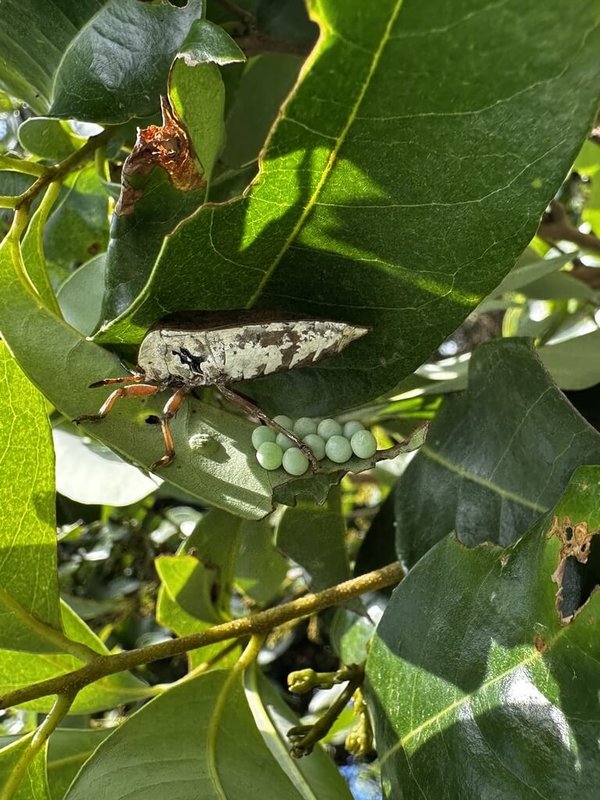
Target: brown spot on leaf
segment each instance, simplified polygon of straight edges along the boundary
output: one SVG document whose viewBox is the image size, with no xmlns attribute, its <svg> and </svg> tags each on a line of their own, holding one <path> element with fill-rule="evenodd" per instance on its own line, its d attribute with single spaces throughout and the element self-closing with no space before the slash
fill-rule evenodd
<svg viewBox="0 0 600 800">
<path fill-rule="evenodd" d="M 545 651 L 547 647 L 547 643 L 541 635 L 536 634 L 534 640 L 534 645 L 537 651 L 541 653 Z"/>
<path fill-rule="evenodd" d="M 136 142 L 130 154 L 123 164 L 121 193 L 114 212 L 119 215 L 131 214 L 143 193 L 143 189 L 136 189 L 130 181 L 137 175 L 148 175 L 157 165 L 166 171 L 174 187 L 182 191 L 190 191 L 201 187 L 205 182 L 202 174 L 198 171 L 187 132 L 181 123 L 174 114 L 166 98 L 161 98 L 162 125 L 151 125 L 146 128 L 138 129 Z"/>
<path fill-rule="evenodd" d="M 559 586 L 556 595 L 556 604 L 561 622 L 568 623 L 588 600 L 600 582 L 600 537 L 595 535 L 600 531 L 590 531 L 586 520 L 575 523 L 568 517 L 561 518 L 555 517 L 547 536 L 557 536 L 562 543 L 559 556 L 559 563 L 551 579 Z"/>
</svg>

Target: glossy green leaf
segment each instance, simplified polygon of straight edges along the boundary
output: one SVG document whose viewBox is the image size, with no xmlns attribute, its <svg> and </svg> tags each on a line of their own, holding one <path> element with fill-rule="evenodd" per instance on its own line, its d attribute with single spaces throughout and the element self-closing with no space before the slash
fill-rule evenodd
<svg viewBox="0 0 600 800">
<path fill-rule="evenodd" d="M 483 345 L 473 354 L 469 374 L 469 388 L 465 393 L 448 397 L 430 428 L 426 442 L 400 479 L 396 491 L 397 549 L 403 561 L 412 566 L 431 547 L 451 531 L 456 531 L 460 542 L 470 545 L 489 540 L 504 545 L 511 544 L 555 503 L 573 469 L 581 464 L 600 462 L 600 436 L 575 410 L 552 382 L 536 356 L 532 345 L 520 340 L 505 339 Z"/>
<path fill-rule="evenodd" d="M 286 776 L 267 747 L 254 721 L 244 693 L 241 676 L 218 670 L 176 685 L 138 711 L 109 736 L 79 774 L 64 800 L 74 800 L 163 800 L 166 785 L 172 798 L 200 797 L 204 800 L 263 800 L 266 796 L 284 800 L 298 800 L 305 797 Z"/>
<path fill-rule="evenodd" d="M 55 206 L 44 228 L 43 240 L 46 257 L 49 262 L 67 267 L 71 267 L 88 261 L 90 257 L 107 248 L 109 227 L 108 216 L 108 197 L 105 187 L 94 166 L 88 166 L 66 181 L 64 191 Z"/>
<path fill-rule="evenodd" d="M 53 81 L 63 54 L 81 30 L 106 4 L 106 0 L 54 0 L 50 3 L 46 0 L 4 0 L 2 6 L 3 24 L 0 30 L 0 51 L 4 54 L 0 66 L 0 81 L 12 95 L 24 101 L 40 114 L 47 111 L 51 102 Z"/>
<path fill-rule="evenodd" d="M 206 568 L 195 556 L 182 554 L 175 556 L 161 556 L 154 562 L 161 584 L 157 600 L 156 618 L 161 625 L 172 630 L 179 636 L 183 636 L 202 631 L 222 621 L 213 604 L 211 594 L 215 578 L 213 570 Z M 223 643 L 218 644 L 189 653 L 191 669 L 207 660 L 223 648 Z"/>
<path fill-rule="evenodd" d="M 257 0 L 256 7 L 256 15 L 258 24 L 261 30 L 268 34 L 277 38 L 305 43 L 307 45 L 313 44 L 318 35 L 318 28 L 308 17 L 305 3 L 301 0 Z"/>
<path fill-rule="evenodd" d="M 280 692 L 254 667 L 246 671 L 244 678 L 244 686 L 246 698 L 255 721 L 270 751 L 305 800 L 351 800 L 351 793 L 333 761 L 320 746 L 316 747 L 309 757 L 295 760 L 289 753 L 290 744 L 286 734 L 289 729 L 300 724 L 300 720 L 293 712 Z"/>
<path fill-rule="evenodd" d="M 9 800 L 51 800 L 46 779 L 46 750 L 44 746 L 25 770 L 16 786 L 10 785 L 14 792 L 8 796 Z M 29 734 L 0 749 L 0 792 L 8 786 L 10 781 L 14 779 L 15 769 L 24 753 L 31 744 L 33 734 Z"/>
<path fill-rule="evenodd" d="M 50 113 L 54 116 L 104 123 L 124 122 L 133 117 L 149 116 L 158 110 L 160 93 L 164 93 L 169 66 L 174 55 L 184 40 L 193 21 L 200 15 L 203 6 L 201 0 L 188 0 L 184 7 L 177 7 L 168 2 L 142 3 L 137 0 L 105 0 L 70 42 L 62 57 L 54 75 Z"/>
<path fill-rule="evenodd" d="M 588 195 L 582 211 L 582 219 L 590 224 L 594 233 L 598 234 L 600 231 L 600 149 L 596 142 L 586 141 L 583 146 L 575 162 L 574 167 L 580 174 L 589 178 L 591 182 L 591 186 L 588 190 Z"/>
<path fill-rule="evenodd" d="M 596 330 L 592 332 L 550 345 L 539 348 L 539 355 L 544 365 L 548 369 L 559 386 L 564 390 L 572 391 L 585 389 L 600 383 L 600 331 Z"/>
<path fill-rule="evenodd" d="M 275 547 L 273 529 L 269 523 L 248 521 L 214 508 L 204 516 L 184 545 L 184 550 L 195 555 L 214 576 L 211 591 L 215 604 L 225 614 L 229 614 L 232 591 L 236 587 L 258 604 L 266 604 L 278 592 L 287 570 L 287 562 Z"/>
<path fill-rule="evenodd" d="M 379 508 L 364 537 L 357 555 L 354 574 L 359 575 L 382 567 L 394 561 L 396 556 L 395 547 L 395 532 L 396 528 L 395 513 L 395 498 L 393 489 Z"/>
<path fill-rule="evenodd" d="M 58 648 L 52 634 L 61 632 L 56 559 L 56 534 L 54 480 L 54 458 L 50 429 L 43 397 L 29 382 L 4 344 L 0 342 L 0 473 L 0 506 L 2 510 L 2 524 L 0 528 L 0 646 L 26 651 L 51 652 Z"/>
<path fill-rule="evenodd" d="M 61 284 L 56 297 L 62 314 L 66 322 L 84 336 L 91 335 L 96 328 L 101 318 L 101 306 L 106 274 L 106 254 L 103 253 L 92 258 L 76 270 Z"/>
<path fill-rule="evenodd" d="M 238 537 L 236 559 L 234 569 L 235 573 L 234 584 L 246 597 L 259 606 L 268 606 L 279 596 L 288 568 L 288 563 L 275 544 L 275 531 L 267 519 L 260 522 L 245 522 L 240 527 Z"/>
<path fill-rule="evenodd" d="M 195 557 L 184 553 L 174 557 L 164 556 L 157 559 L 155 563 L 161 583 L 157 599 L 156 618 L 161 625 L 173 631 L 179 636 L 183 636 L 204 631 L 216 624 L 226 621 L 227 617 L 219 614 L 213 602 L 212 593 L 217 591 L 219 571 L 216 566 L 206 567 Z M 219 653 L 229 648 L 230 642 L 221 642 L 188 652 L 188 662 L 191 670 L 215 658 L 220 669 L 230 666 L 234 666 L 239 657 L 239 648 L 235 648 L 225 656 L 219 658 Z"/>
<path fill-rule="evenodd" d="M 0 695 L 18 688 L 61 675 L 84 666 L 84 658 L 64 653 L 40 654 L 25 653 L 3 648 L 0 652 Z M 152 695 L 152 689 L 129 673 L 119 673 L 105 677 L 81 690 L 70 709 L 69 714 L 88 714 L 144 699 Z M 67 606 L 62 604 L 62 619 L 66 635 L 73 641 L 84 645 L 90 650 L 103 655 L 108 654 L 108 650 L 85 623 Z M 53 705 L 54 697 L 45 697 L 25 703 L 22 707 L 40 712 L 48 712 Z"/>
<path fill-rule="evenodd" d="M 314 503 L 300 502 L 294 507 L 286 509 L 278 525 L 276 542 L 279 549 L 305 569 L 309 576 L 311 589 L 318 591 L 346 580 L 350 577 L 350 573 L 346 548 L 346 527 L 341 507 L 341 496 L 338 487 L 332 487 L 326 504 L 317 507 Z"/>
<path fill-rule="evenodd" d="M 385 798 L 427 798 L 456 797 L 467 800 L 491 797 L 558 800 L 565 797 L 594 798 L 600 778 L 600 767 L 597 755 L 598 719 L 598 682 L 600 593 L 591 589 L 599 583 L 600 467 L 583 467 L 577 471 L 555 510 L 512 547 L 504 550 L 490 543 L 468 549 L 450 534 L 429 551 L 396 589 L 374 637 L 367 664 L 370 707 L 373 713 Z M 563 614 L 568 600 L 570 614 Z"/>
<path fill-rule="evenodd" d="M 85 143 L 85 139 L 75 134 L 68 122 L 49 117 L 40 116 L 27 119 L 19 125 L 18 135 L 20 144 L 24 149 L 37 158 L 58 161 L 66 158 L 77 150 Z"/>
<path fill-rule="evenodd" d="M 298 56 L 283 54 L 264 54 L 249 60 L 241 77 L 226 118 L 227 138 L 225 148 L 221 157 L 225 164 L 235 167 L 240 167 L 258 158 L 259 153 L 283 102 L 291 91 L 296 80 L 303 60 Z"/>
<path fill-rule="evenodd" d="M 52 429 L 56 456 L 56 488 L 60 494 L 79 503 L 113 506 L 127 506 L 139 501 L 158 489 L 159 481 L 123 460 L 110 449 L 80 432 L 71 423 L 64 423 Z"/>
<path fill-rule="evenodd" d="M 108 393 L 88 390 L 89 384 L 104 377 L 123 374 L 123 368 L 115 356 L 87 341 L 72 328 L 48 312 L 28 289 L 21 276 L 21 268 L 9 239 L 0 244 L 0 282 L 4 289 L 0 296 L 0 331 L 32 382 L 42 387 L 47 397 L 68 419 L 96 411 Z M 173 425 L 178 457 L 166 476 L 170 482 L 191 494 L 250 518 L 259 518 L 270 512 L 272 505 L 271 494 L 274 479 L 259 466 L 254 457 L 251 441 L 252 426 L 247 420 L 211 406 L 189 400 Z M 163 401 L 153 398 L 153 402 L 126 401 L 101 423 L 81 426 L 92 436 L 99 435 L 113 450 L 134 462 L 148 466 L 162 453 L 163 447 L 159 430 L 145 423 L 147 415 L 160 413 Z M 208 442 L 197 438 L 196 434 L 207 434 Z M 290 476 L 280 475 L 278 481 L 286 481 Z M 35 350 L 29 345 L 33 337 L 36 343 Z"/>
<path fill-rule="evenodd" d="M 66 792 L 73 779 L 82 766 L 111 731 L 107 729 L 100 729 L 96 730 L 59 728 L 51 736 L 48 743 L 47 768 L 47 777 L 51 800 L 63 800 Z"/>
<path fill-rule="evenodd" d="M 254 381 L 251 391 L 269 411 L 309 414 L 330 413 L 381 395 L 410 373 L 499 281 L 528 242 L 546 205 L 559 186 L 583 138 L 597 102 L 597 9 L 587 0 L 579 0 L 567 11 L 556 2 L 535 9 L 517 2 L 482 7 L 473 0 L 461 4 L 384 1 L 372 4 L 366 17 L 361 0 L 314 0 L 311 6 L 323 33 L 294 95 L 285 106 L 264 153 L 261 171 L 249 192 L 237 202 L 201 209 L 169 236 L 147 286 L 129 312 L 101 334 L 103 342 L 138 341 L 144 330 L 167 310 L 192 307 L 213 308 L 259 305 L 370 324 L 375 331 L 339 356 L 310 368 Z M 493 49 L 471 47 L 473 41 L 485 40 L 493 29 L 496 43 Z M 190 266 L 192 254 L 202 253 L 202 281 Z M 444 130 L 444 147 L 439 147 L 440 129 Z"/>
<path fill-rule="evenodd" d="M 219 67 L 232 63 L 244 61 L 246 57 L 224 29 L 205 19 L 199 19 L 194 22 L 185 41 L 176 56 L 169 77 L 169 98 L 174 109 L 188 132 L 196 156 L 201 164 L 205 178 L 209 182 L 215 162 L 223 147 L 225 136 L 224 109 L 225 105 L 225 89 Z"/>
<path fill-rule="evenodd" d="M 157 165 L 147 173 L 143 170 L 130 172 L 126 161 L 123 171 L 123 191 L 136 199 L 123 214 L 118 205 L 111 221 L 110 237 L 106 257 L 106 275 L 103 300 L 101 291 L 98 296 L 101 300 L 102 310 L 100 316 L 102 323 L 124 311 L 143 287 L 166 236 L 172 232 L 179 222 L 198 208 L 205 199 L 206 187 L 188 191 L 183 191 L 174 187 L 166 171 Z"/>
<path fill-rule="evenodd" d="M 507 292 L 514 292 L 519 291 L 530 284 L 559 270 L 573 259 L 572 254 L 567 254 L 548 259 L 543 259 L 528 250 L 524 255 L 523 263 L 518 263 L 505 277 L 495 291 L 491 293 L 491 297 L 497 297 Z"/>
<path fill-rule="evenodd" d="M 58 303 L 50 279 L 44 245 L 44 231 L 52 205 L 54 204 L 57 192 L 54 187 L 48 187 L 45 201 L 43 201 L 32 216 L 21 246 L 24 265 L 29 278 L 46 307 L 55 313 L 60 314 Z"/>
<path fill-rule="evenodd" d="M 594 301 L 597 296 L 596 292 L 588 285 L 564 272 L 556 272 L 529 283 L 519 291 L 527 297 L 535 299 L 564 302 L 570 298 L 574 298 L 583 301 Z"/>
</svg>

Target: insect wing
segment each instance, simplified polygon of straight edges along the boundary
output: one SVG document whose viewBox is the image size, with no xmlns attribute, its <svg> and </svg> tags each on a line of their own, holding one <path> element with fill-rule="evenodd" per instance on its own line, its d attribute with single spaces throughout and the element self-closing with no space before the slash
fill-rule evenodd
<svg viewBox="0 0 600 800">
<path fill-rule="evenodd" d="M 185 328 L 180 317 L 173 329 L 167 325 L 155 326 L 144 339 L 138 357 L 139 365 L 146 375 L 158 381 L 176 377 L 190 386 L 243 381 L 312 364 L 321 359 L 338 353 L 351 342 L 367 333 L 369 329 L 341 322 L 325 320 L 274 320 L 202 329 L 193 327 L 188 319 L 189 328 Z"/>
<path fill-rule="evenodd" d="M 224 353 L 223 375 L 226 381 L 243 381 L 278 372 L 309 365 L 323 358 L 338 353 L 348 344 L 366 333 L 368 329 L 332 321 L 301 320 L 276 322 L 210 331 L 206 333 L 212 348 Z"/>
</svg>

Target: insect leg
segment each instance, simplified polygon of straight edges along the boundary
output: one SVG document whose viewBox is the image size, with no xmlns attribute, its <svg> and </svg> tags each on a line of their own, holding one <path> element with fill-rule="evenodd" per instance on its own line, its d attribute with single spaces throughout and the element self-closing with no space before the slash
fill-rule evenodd
<svg viewBox="0 0 600 800">
<path fill-rule="evenodd" d="M 126 383 L 139 383 L 144 380 L 145 376 L 140 374 L 134 374 L 136 375 L 125 376 L 117 378 L 109 378 L 90 384 L 88 388 L 97 388 L 110 385 Z"/>
<path fill-rule="evenodd" d="M 112 408 L 117 399 L 124 397 L 141 397 L 155 394 L 160 391 L 159 387 L 148 384 L 140 384 L 124 387 L 114 390 L 108 397 L 99 410 L 97 414 L 93 415 L 82 415 L 73 420 L 77 424 L 84 421 L 98 421 L 104 418 Z"/>
<path fill-rule="evenodd" d="M 258 418 L 267 425 L 273 429 L 285 435 L 295 443 L 308 459 L 314 473 L 318 470 L 318 461 L 310 448 L 297 436 L 293 432 L 289 431 L 267 415 L 255 404 L 248 398 L 234 391 L 227 386 L 222 384 L 216 384 L 217 387 L 224 396 L 232 402 L 240 406 L 245 412 Z"/>
<path fill-rule="evenodd" d="M 188 393 L 188 389 L 178 389 L 169 399 L 165 405 L 163 411 L 161 418 L 161 426 L 165 447 L 165 454 L 159 459 L 151 465 L 151 470 L 169 465 L 173 461 L 175 454 L 174 444 L 171 432 L 169 426 L 169 420 L 173 419 L 179 410 L 185 398 Z"/>
</svg>

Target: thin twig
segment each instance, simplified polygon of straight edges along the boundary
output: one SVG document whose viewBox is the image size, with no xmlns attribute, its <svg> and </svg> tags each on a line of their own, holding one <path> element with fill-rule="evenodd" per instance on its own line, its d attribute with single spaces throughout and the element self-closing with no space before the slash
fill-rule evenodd
<svg viewBox="0 0 600 800">
<path fill-rule="evenodd" d="M 594 252 L 600 253 L 600 238 L 592 234 L 584 233 L 570 223 L 563 205 L 557 201 L 552 201 L 549 212 L 544 215 L 538 229 L 538 236 L 547 243 L 554 244 L 560 241 L 570 241 L 582 249 Z"/>
<path fill-rule="evenodd" d="M 308 44 L 275 38 L 262 33 L 258 31 L 251 31 L 239 36 L 234 35 L 233 37 L 236 43 L 248 58 L 257 55 L 265 53 L 274 53 L 296 55 L 305 57 L 309 54 L 312 48 L 312 44 Z"/>
<path fill-rule="evenodd" d="M 36 180 L 27 190 L 17 197 L 14 207 L 17 209 L 29 207 L 34 198 L 52 182 L 61 180 L 66 175 L 87 160 L 93 158 L 97 148 L 105 144 L 112 135 L 113 131 L 108 128 L 98 134 L 89 138 L 85 145 L 55 166 L 48 168 L 47 172 Z"/>
<path fill-rule="evenodd" d="M 11 800 L 15 795 L 35 757 L 68 712 L 73 702 L 75 694 L 66 694 L 58 696 L 51 710 L 36 731 L 19 759 L 11 771 L 9 776 L 0 793 L 0 800 Z"/>
<path fill-rule="evenodd" d="M 171 657 L 221 641 L 268 633 L 274 628 L 295 619 L 309 616 L 326 608 L 342 604 L 366 592 L 376 591 L 399 582 L 404 574 L 402 567 L 396 562 L 357 577 L 315 594 L 310 594 L 290 602 L 245 618 L 234 620 L 195 634 L 112 655 L 101 656 L 78 670 L 9 692 L 0 698 L 0 709 L 23 704 L 28 701 L 53 694 L 76 693 L 84 687 L 106 676 L 131 669 L 161 659 Z"/>
<path fill-rule="evenodd" d="M 0 170 L 5 171 L 12 171 L 36 177 L 41 177 L 49 173 L 50 168 L 37 162 L 8 155 L 2 154 L 0 157 Z"/>
<path fill-rule="evenodd" d="M 230 0 L 216 0 L 223 8 L 231 13 L 245 24 L 251 27 L 255 26 L 256 22 L 253 14 Z"/>
</svg>

